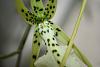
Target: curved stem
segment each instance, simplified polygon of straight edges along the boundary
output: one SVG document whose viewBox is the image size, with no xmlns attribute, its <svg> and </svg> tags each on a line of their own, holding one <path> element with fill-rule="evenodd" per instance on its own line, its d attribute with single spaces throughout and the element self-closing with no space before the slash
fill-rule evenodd
<svg viewBox="0 0 100 67">
<path fill-rule="evenodd" d="M 86 3 L 86 0 L 83 0 L 82 5 L 80 10 L 80 14 L 79 15 L 76 23 L 72 34 L 71 38 L 69 42 L 69 45 L 65 52 L 65 54 L 62 60 L 62 62 L 60 66 L 60 67 L 64 67 L 65 63 L 66 65 L 66 60 L 67 60 L 70 53 L 73 45 L 73 41 L 77 33 L 80 23 L 83 13 Z"/>
<path fill-rule="evenodd" d="M 18 54 L 17 62 L 16 63 L 16 67 L 19 67 L 20 65 L 22 52 L 23 49 L 28 35 L 31 27 L 32 26 L 28 25 L 23 36 L 19 46 L 18 49 L 19 53 Z"/>
<path fill-rule="evenodd" d="M 2 60 L 13 56 L 19 53 L 18 51 L 15 51 L 11 53 L 6 55 L 0 56 L 0 60 Z"/>
<path fill-rule="evenodd" d="M 19 67 L 20 65 L 20 63 L 22 52 L 24 46 L 28 35 L 31 28 L 31 25 L 28 25 L 23 36 L 21 42 L 20 40 L 20 44 L 17 50 L 11 53 L 6 55 L 0 56 L 0 60 L 2 60 L 13 56 L 17 54 L 18 54 L 17 62 L 16 63 L 16 67 Z"/>
</svg>

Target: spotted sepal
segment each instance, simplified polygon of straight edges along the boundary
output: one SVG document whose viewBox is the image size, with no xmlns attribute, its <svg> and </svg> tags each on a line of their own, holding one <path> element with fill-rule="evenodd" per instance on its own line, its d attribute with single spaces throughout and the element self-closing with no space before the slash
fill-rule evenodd
<svg viewBox="0 0 100 67">
<path fill-rule="evenodd" d="M 17 11 L 24 19 L 27 23 L 33 25 L 34 23 L 34 14 L 29 11 L 25 6 L 23 2 L 20 0 L 16 0 L 16 3 Z"/>
<path fill-rule="evenodd" d="M 44 14 L 47 19 L 51 19 L 54 15 L 56 11 L 57 4 L 57 0 L 48 0 L 48 1 L 45 8 L 45 13 Z"/>
<path fill-rule="evenodd" d="M 37 17 L 43 17 L 44 13 L 44 6 L 42 0 L 31 0 L 31 4 L 32 10 L 35 15 L 37 15 Z"/>
<path fill-rule="evenodd" d="M 39 55 L 41 44 L 42 41 L 40 36 L 38 32 L 38 29 L 36 29 L 34 34 L 33 38 L 32 51 L 32 60 L 31 67 L 34 67 L 34 63 L 37 59 L 39 56 Z"/>
</svg>

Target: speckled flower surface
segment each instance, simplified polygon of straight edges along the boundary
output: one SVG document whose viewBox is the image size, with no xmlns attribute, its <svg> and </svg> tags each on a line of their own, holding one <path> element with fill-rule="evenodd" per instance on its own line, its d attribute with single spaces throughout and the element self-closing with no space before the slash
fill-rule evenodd
<svg viewBox="0 0 100 67">
<path fill-rule="evenodd" d="M 35 26 L 34 31 L 35 29 L 34 38 L 33 36 L 32 52 L 32 62 L 31 67 L 59 67 L 62 61 L 62 59 L 64 55 L 66 48 L 67 50 L 67 45 L 69 44 L 69 40 L 70 40 L 68 36 L 66 36 L 66 35 L 60 27 L 55 24 L 51 21 L 50 21 L 53 17 L 56 11 L 57 1 L 58 0 L 48 0 L 46 6 L 44 6 L 42 0 L 31 0 L 31 6 L 32 10 L 29 10 L 26 8 L 21 0 L 16 0 L 17 5 L 17 9 L 19 13 L 28 24 Z M 80 59 L 82 58 L 77 58 L 80 56 L 78 51 L 73 49 L 71 52 L 69 57 L 67 61 L 66 59 L 66 63 L 64 67 L 80 67 L 84 66 L 83 62 Z M 42 44 L 46 46 L 47 48 L 46 52 L 43 56 L 39 57 L 39 55 L 41 47 Z M 60 42 L 62 43 L 59 43 Z"/>
</svg>

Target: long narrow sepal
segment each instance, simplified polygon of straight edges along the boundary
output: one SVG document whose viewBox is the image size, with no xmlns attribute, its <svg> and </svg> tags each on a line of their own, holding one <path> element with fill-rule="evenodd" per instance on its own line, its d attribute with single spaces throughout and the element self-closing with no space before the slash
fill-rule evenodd
<svg viewBox="0 0 100 67">
<path fill-rule="evenodd" d="M 56 11 L 57 4 L 57 0 L 48 0 L 48 1 L 45 8 L 45 13 L 44 13 L 47 19 L 51 19 L 54 15 Z"/>
<path fill-rule="evenodd" d="M 25 6 L 23 2 L 20 0 L 16 0 L 16 5 L 18 13 L 22 16 L 20 17 L 24 17 L 23 18 L 28 24 L 33 25 L 34 24 L 34 20 L 33 17 L 34 19 L 34 14 L 29 11 Z"/>
<path fill-rule="evenodd" d="M 32 51 L 32 60 L 31 67 L 34 67 L 34 63 L 37 59 L 39 56 L 40 49 L 42 41 L 41 36 L 40 38 L 39 32 L 36 32 L 39 30 L 35 30 L 35 32 L 33 38 Z"/>
<path fill-rule="evenodd" d="M 31 0 L 30 3 L 31 1 L 32 12 L 39 17 L 43 17 L 44 15 L 44 6 L 42 2 L 42 0 Z"/>
</svg>

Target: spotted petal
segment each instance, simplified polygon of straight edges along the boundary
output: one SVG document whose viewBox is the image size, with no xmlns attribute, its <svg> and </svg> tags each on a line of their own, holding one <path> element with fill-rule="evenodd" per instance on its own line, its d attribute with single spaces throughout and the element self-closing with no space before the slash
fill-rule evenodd
<svg viewBox="0 0 100 67">
<path fill-rule="evenodd" d="M 59 65 L 56 61 L 54 55 L 53 57 L 52 51 L 49 50 L 47 54 L 43 56 L 36 60 L 38 61 L 35 62 L 35 66 L 38 67 L 59 67 Z M 84 65 L 78 58 L 75 54 L 76 53 L 72 52 L 71 53 L 67 61 L 66 60 L 66 65 L 63 67 L 83 67 Z M 59 46 L 59 48 L 60 54 L 64 55 L 66 48 L 65 46 Z M 63 57 L 62 56 L 62 58 L 63 58 Z"/>
<path fill-rule="evenodd" d="M 48 21 L 44 21 L 46 22 L 40 24 L 39 27 L 39 33 L 40 31 L 41 36 L 45 43 L 47 47 L 47 51 L 52 51 L 53 56 L 54 56 L 57 63 L 60 64 L 61 60 L 62 60 L 63 54 L 58 53 L 60 52 L 59 49 L 59 44 L 57 42 L 56 38 L 54 36 L 54 31 L 52 27 L 50 26 Z M 40 28 L 43 27 L 42 29 Z M 42 33 L 43 34 L 41 34 L 41 33 Z"/>
<path fill-rule="evenodd" d="M 33 17 L 34 19 L 34 14 L 29 11 L 25 6 L 21 0 L 16 0 L 16 4 L 18 13 L 22 16 L 27 23 L 32 25 L 34 21 L 34 20 Z"/>
<path fill-rule="evenodd" d="M 56 62 L 54 56 L 53 56 L 51 51 L 50 51 L 45 55 L 43 56 L 36 60 L 38 61 L 35 62 L 35 66 L 38 67 L 59 67 L 59 66 Z"/>
<path fill-rule="evenodd" d="M 57 1 L 58 0 L 48 0 L 47 4 L 45 8 L 45 12 L 46 18 L 51 19 L 54 15 L 56 11 Z"/>
<path fill-rule="evenodd" d="M 31 0 L 31 2 L 32 12 L 36 14 L 34 15 L 40 16 L 38 17 L 43 17 L 44 11 L 44 6 L 42 2 L 42 0 Z"/>
<path fill-rule="evenodd" d="M 50 51 L 53 57 L 53 56 L 57 64 L 58 64 L 58 67 L 62 61 L 62 58 L 63 58 L 65 52 L 65 49 L 66 49 L 67 45 L 64 46 L 60 45 L 57 41 L 54 35 L 55 35 L 55 32 L 54 31 L 55 29 L 53 29 L 53 27 L 51 26 L 48 21 L 45 21 L 44 23 L 39 24 L 39 32 L 43 40 L 44 40 L 45 44 L 47 46 L 47 50 L 48 52 Z M 76 64 L 76 61 L 74 60 L 78 58 L 76 56 L 74 56 L 70 59 L 70 63 L 69 63 L 69 66 L 70 64 L 72 65 L 71 63 L 73 61 L 73 64 L 75 63 L 76 64 L 76 67 L 82 67 L 80 66 L 80 62 L 79 61 L 77 61 L 78 64 Z M 79 65 L 79 66 L 77 66 L 77 65 Z M 73 58 L 73 57 L 75 57 Z M 76 58 L 74 59 L 74 58 Z M 71 61 L 71 60 L 73 60 Z M 46 65 L 44 64 L 44 65 Z M 59 45 L 60 45 L 60 46 Z M 48 54 L 48 53 L 47 54 Z M 74 54 L 74 53 L 73 53 Z M 72 55 L 71 55 L 72 56 Z M 47 59 L 48 60 L 48 59 Z M 40 60 L 41 61 L 41 60 Z M 39 62 L 40 63 L 40 62 Z M 55 64 L 54 64 L 55 65 Z"/>
<path fill-rule="evenodd" d="M 37 33 L 37 29 L 36 29 L 34 34 L 32 47 L 32 62 L 31 67 L 34 67 L 34 63 L 37 59 L 39 56 L 40 49 L 42 41 L 42 40 L 38 32 Z"/>
</svg>

